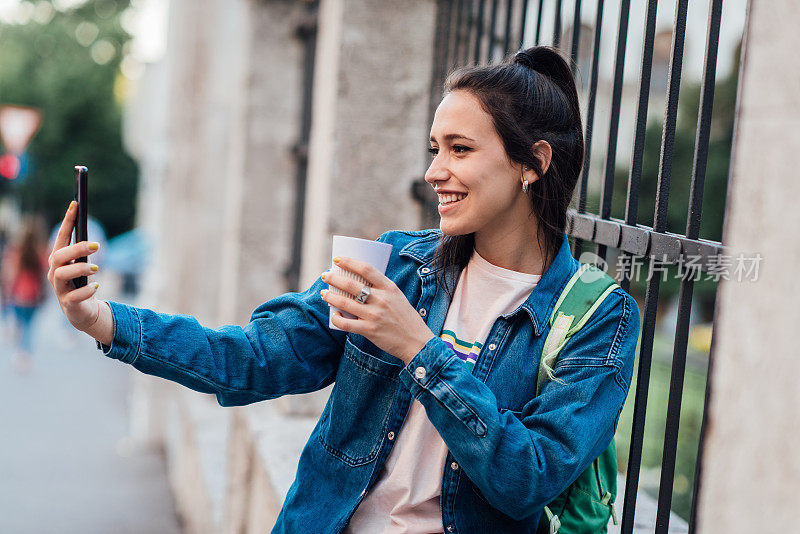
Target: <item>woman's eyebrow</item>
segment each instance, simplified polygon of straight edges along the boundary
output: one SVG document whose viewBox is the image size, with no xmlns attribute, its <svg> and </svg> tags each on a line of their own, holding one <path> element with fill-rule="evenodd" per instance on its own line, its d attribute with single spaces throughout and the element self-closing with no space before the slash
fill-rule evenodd
<svg viewBox="0 0 800 534">
<path fill-rule="evenodd" d="M 452 134 L 447 134 L 443 137 L 445 141 L 450 141 L 458 139 L 470 141 L 475 142 L 475 140 L 460 134 L 450 133 Z M 431 142 L 436 142 L 435 136 L 431 136 L 430 139 Z"/>
</svg>

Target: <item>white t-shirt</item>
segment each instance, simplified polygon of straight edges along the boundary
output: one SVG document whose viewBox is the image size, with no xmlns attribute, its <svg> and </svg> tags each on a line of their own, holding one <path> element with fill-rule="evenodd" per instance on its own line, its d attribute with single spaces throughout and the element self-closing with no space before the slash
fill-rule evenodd
<svg viewBox="0 0 800 534">
<path fill-rule="evenodd" d="M 443 533 L 440 503 L 444 464 L 449 449 L 427 417 L 424 407 L 415 399 L 377 480 L 358 507 L 345 530 L 346 534 L 379 533 Z M 497 317 L 515 310 L 525 301 L 541 277 L 494 266 L 475 251 L 461 273 L 440 336 L 472 370 L 484 341 Z"/>
</svg>

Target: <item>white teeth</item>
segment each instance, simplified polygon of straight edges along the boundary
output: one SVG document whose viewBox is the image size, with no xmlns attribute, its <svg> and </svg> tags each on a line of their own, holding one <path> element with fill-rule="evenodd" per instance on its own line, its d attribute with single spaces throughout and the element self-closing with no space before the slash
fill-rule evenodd
<svg viewBox="0 0 800 534">
<path fill-rule="evenodd" d="M 440 204 L 446 204 L 461 200 L 467 196 L 466 194 L 462 194 L 438 194 Z"/>
</svg>

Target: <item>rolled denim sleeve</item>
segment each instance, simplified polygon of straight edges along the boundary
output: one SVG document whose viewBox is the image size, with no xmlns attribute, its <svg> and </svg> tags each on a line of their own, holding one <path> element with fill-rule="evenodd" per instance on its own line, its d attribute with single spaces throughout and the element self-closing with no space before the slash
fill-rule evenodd
<svg viewBox="0 0 800 534">
<path fill-rule="evenodd" d="M 493 507 L 519 521 L 537 514 L 579 475 L 610 444 L 629 388 L 640 327 L 639 307 L 631 296 L 619 289 L 611 294 L 592 317 L 562 348 L 555 370 L 556 381 L 546 381 L 540 393 L 526 403 L 521 414 L 501 410 L 491 389 L 472 374 L 457 355 L 438 337 L 432 338 L 400 373 L 400 380 L 425 407 L 428 417 L 465 473 Z"/>
<path fill-rule="evenodd" d="M 345 333 L 328 328 L 328 306 L 319 295 L 320 289 L 327 286 L 319 278 L 303 293 L 292 292 L 281 295 L 262 304 L 252 314 L 246 326 L 228 325 L 213 329 L 203 326 L 191 315 L 161 313 L 108 300 L 114 319 L 114 333 L 112 345 L 100 347 L 107 356 L 129 364 L 140 371 L 174 381 L 197 391 L 216 394 L 219 404 L 224 406 L 241 405 L 291 394 L 315 391 L 333 382 L 344 345 Z"/>
</svg>

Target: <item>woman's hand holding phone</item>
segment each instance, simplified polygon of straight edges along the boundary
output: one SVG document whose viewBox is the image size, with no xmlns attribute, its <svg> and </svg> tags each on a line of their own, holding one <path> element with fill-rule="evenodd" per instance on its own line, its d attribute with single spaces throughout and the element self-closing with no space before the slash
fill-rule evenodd
<svg viewBox="0 0 800 534">
<path fill-rule="evenodd" d="M 114 334 L 113 317 L 109 306 L 105 302 L 99 301 L 94 296 L 99 284 L 91 282 L 84 286 L 76 289 L 72 280 L 80 276 L 90 276 L 95 274 L 99 267 L 91 263 L 76 261 L 79 257 L 87 257 L 99 249 L 99 243 L 83 241 L 70 245 L 70 239 L 77 213 L 77 202 L 72 201 L 61 224 L 49 261 L 48 279 L 55 291 L 60 307 L 72 326 L 88 334 L 106 345 L 110 345 Z"/>
</svg>

